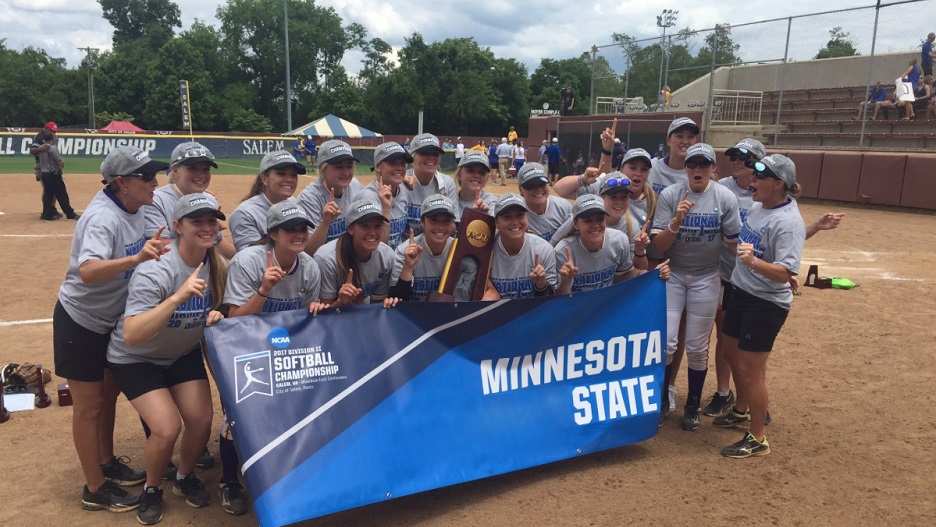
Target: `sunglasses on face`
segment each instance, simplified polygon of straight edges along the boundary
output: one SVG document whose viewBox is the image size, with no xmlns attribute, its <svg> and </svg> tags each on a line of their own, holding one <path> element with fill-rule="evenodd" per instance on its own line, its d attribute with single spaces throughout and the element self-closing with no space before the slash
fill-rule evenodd
<svg viewBox="0 0 936 527">
<path fill-rule="evenodd" d="M 746 162 L 754 157 L 754 156 L 745 149 L 738 149 L 741 153 L 733 152 L 727 157 L 733 162 L 739 160 Z"/>
<path fill-rule="evenodd" d="M 133 174 L 129 174 L 124 176 L 125 178 L 134 177 L 138 177 L 142 179 L 142 181 L 148 183 L 152 181 L 156 178 L 156 173 L 143 174 L 135 173 Z"/>
<path fill-rule="evenodd" d="M 759 180 L 764 180 L 769 178 L 773 178 L 779 180 L 781 179 L 771 171 L 764 163 L 760 162 L 755 162 L 751 168 L 755 169 L 754 170 L 754 177 Z"/>
<path fill-rule="evenodd" d="M 685 162 L 685 166 L 690 169 L 703 168 L 703 169 L 711 167 L 713 163 L 707 160 L 703 160 L 699 161 L 689 161 Z"/>
</svg>

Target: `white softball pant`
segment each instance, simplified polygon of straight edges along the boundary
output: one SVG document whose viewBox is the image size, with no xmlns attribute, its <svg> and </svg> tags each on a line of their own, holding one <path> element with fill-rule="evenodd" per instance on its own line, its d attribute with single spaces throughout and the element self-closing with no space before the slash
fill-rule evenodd
<svg viewBox="0 0 936 527">
<path fill-rule="evenodd" d="M 718 302 L 720 282 L 718 267 L 708 274 L 693 276 L 671 269 L 671 276 L 666 285 L 667 313 L 667 364 L 671 363 L 677 345 L 680 321 L 683 311 L 686 311 L 685 349 L 689 369 L 700 371 L 706 370 L 708 361 L 708 346 Z"/>
</svg>

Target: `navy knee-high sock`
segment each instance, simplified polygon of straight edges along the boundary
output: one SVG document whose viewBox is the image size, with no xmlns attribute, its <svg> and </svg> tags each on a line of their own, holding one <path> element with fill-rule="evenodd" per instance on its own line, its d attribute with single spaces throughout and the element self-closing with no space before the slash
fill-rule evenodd
<svg viewBox="0 0 936 527">
<path fill-rule="evenodd" d="M 689 369 L 688 374 L 688 390 L 690 398 L 697 397 L 701 400 L 705 380 L 707 372 L 707 369 L 703 370 L 697 370 Z"/>
<path fill-rule="evenodd" d="M 219 439 L 220 456 L 222 469 L 221 483 L 231 483 L 239 481 L 238 478 L 239 460 L 235 449 L 233 440 L 221 436 Z"/>
<path fill-rule="evenodd" d="M 672 364 L 667 364 L 665 368 L 664 381 L 661 388 L 662 396 L 662 403 L 661 408 L 663 412 L 667 412 L 669 409 L 669 389 L 670 381 L 672 377 Z"/>
</svg>

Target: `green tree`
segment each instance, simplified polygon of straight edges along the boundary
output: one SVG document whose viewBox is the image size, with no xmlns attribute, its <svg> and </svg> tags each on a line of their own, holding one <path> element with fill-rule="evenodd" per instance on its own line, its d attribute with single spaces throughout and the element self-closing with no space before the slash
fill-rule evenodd
<svg viewBox="0 0 936 527">
<path fill-rule="evenodd" d="M 122 121 L 133 122 L 136 118 L 130 114 L 122 112 L 108 112 L 95 112 L 95 119 L 98 124 L 103 126 L 112 121 Z"/>
<path fill-rule="evenodd" d="M 859 55 L 852 42 L 850 34 L 842 29 L 842 27 L 834 27 L 829 31 L 830 39 L 824 48 L 821 48 L 814 58 L 819 59 L 839 57 L 854 56 Z"/>
<path fill-rule="evenodd" d="M 44 51 L 29 47 L 19 51 L 7 49 L 4 40 L 0 40 L 0 100 L 4 101 L 0 106 L 0 123 L 10 126 L 35 126 L 51 120 L 61 123 L 84 123 L 87 118 L 87 107 L 76 106 L 79 99 L 87 100 L 87 83 L 76 82 L 79 77 L 66 71 L 64 59 L 49 57 Z M 84 118 L 80 116 L 84 109 Z"/>
<path fill-rule="evenodd" d="M 280 0 L 228 0 L 225 4 L 217 8 L 217 16 L 221 23 L 220 31 L 225 44 L 230 50 L 233 62 L 239 70 L 238 82 L 248 83 L 256 87 L 256 96 L 252 106 L 258 113 L 285 128 L 285 78 L 283 4 Z M 313 1 L 289 1 L 289 15 L 291 91 L 296 94 L 310 92 L 316 95 L 327 86 L 327 78 L 338 65 L 344 54 L 353 44 L 352 39 L 360 36 L 357 25 L 350 34 L 342 25 L 342 19 L 333 9 L 317 6 Z"/>
<path fill-rule="evenodd" d="M 98 0 L 103 12 L 103 17 L 114 27 L 113 40 L 115 46 L 124 43 L 132 41 L 143 37 L 150 25 L 166 28 L 171 33 L 173 28 L 181 27 L 179 6 L 170 0 Z"/>
<path fill-rule="evenodd" d="M 560 91 L 568 85 L 571 85 L 576 98 L 572 114 L 583 115 L 588 113 L 588 103 L 591 81 L 591 66 L 587 59 L 581 58 L 574 58 L 557 60 L 544 58 L 530 77 L 531 108 L 541 108 L 544 103 L 548 103 L 552 109 L 559 109 L 560 103 Z"/>
</svg>

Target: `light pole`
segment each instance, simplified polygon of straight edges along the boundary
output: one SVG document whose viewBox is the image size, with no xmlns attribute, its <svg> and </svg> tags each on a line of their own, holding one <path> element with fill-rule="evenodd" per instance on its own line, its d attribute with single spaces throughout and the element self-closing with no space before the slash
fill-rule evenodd
<svg viewBox="0 0 936 527">
<path fill-rule="evenodd" d="M 596 56 L 598 49 L 597 45 L 593 45 L 590 50 L 591 56 L 591 79 L 590 98 L 590 102 L 589 115 L 595 114 L 595 96 L 594 92 L 595 84 L 595 62 Z"/>
<path fill-rule="evenodd" d="M 665 46 L 666 32 L 666 28 L 675 26 L 677 11 L 667 9 L 657 16 L 656 24 L 663 29 L 663 34 L 661 40 L 661 54 L 660 73 L 658 87 L 658 96 L 662 91 L 663 83 L 664 61 L 664 57 L 666 54 Z"/>
<path fill-rule="evenodd" d="M 287 106 L 286 110 L 287 116 L 287 129 L 291 131 L 292 129 L 292 110 L 291 112 L 292 102 L 290 72 L 289 36 L 288 31 L 288 0 L 284 0 L 284 26 L 285 48 L 285 84 L 285 96 L 284 98 Z"/>
<path fill-rule="evenodd" d="M 86 51 L 87 55 L 87 64 L 89 76 L 88 86 L 89 94 L 89 128 L 95 128 L 94 103 L 93 76 L 93 61 L 92 52 L 96 52 L 100 50 L 97 48 L 84 47 L 86 48 L 77 48 L 80 50 Z"/>
</svg>

